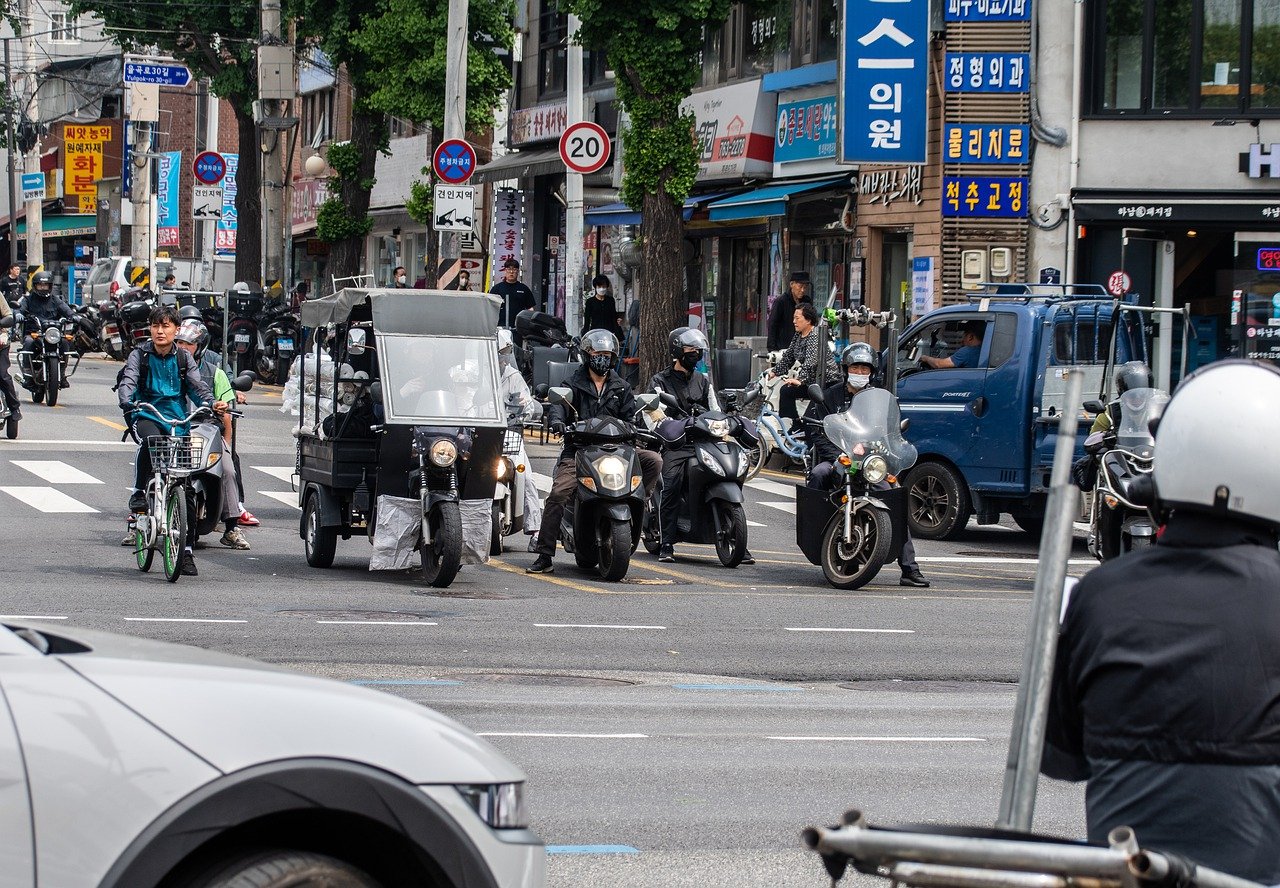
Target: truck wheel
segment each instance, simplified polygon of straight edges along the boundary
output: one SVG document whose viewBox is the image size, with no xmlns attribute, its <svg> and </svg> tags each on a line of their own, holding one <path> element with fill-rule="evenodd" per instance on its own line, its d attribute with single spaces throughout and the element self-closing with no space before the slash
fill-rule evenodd
<svg viewBox="0 0 1280 888">
<path fill-rule="evenodd" d="M 313 492 L 307 498 L 304 506 L 303 525 L 305 554 L 309 566 L 316 568 L 327 568 L 332 565 L 336 551 L 337 533 L 333 527 L 322 527 L 318 494 Z"/>
<path fill-rule="evenodd" d="M 362 871 L 340 860 L 324 855 L 280 849 L 256 854 L 220 864 L 217 870 L 194 884 L 193 888 L 294 888 L 298 886 L 324 886 L 328 888 L 380 888 L 380 884 Z"/>
<path fill-rule="evenodd" d="M 821 552 L 821 563 L 825 577 L 832 586 L 845 590 L 858 589 L 875 577 L 887 560 L 892 541 L 892 523 L 888 512 L 874 506 L 864 505 L 853 513 L 853 544 L 846 546 L 843 537 L 843 513 L 839 512 L 830 520 L 824 534 Z"/>
<path fill-rule="evenodd" d="M 926 462 L 912 470 L 907 480 L 909 529 L 913 537 L 934 540 L 954 539 L 964 531 L 971 511 L 967 485 L 954 469 L 939 462 Z"/>
<path fill-rule="evenodd" d="M 420 551 L 424 581 L 435 588 L 446 588 L 452 583 L 461 566 L 462 536 L 462 526 L 459 503 L 455 502 L 444 502 L 439 504 L 434 513 L 423 516 L 423 521 L 432 521 L 432 541 L 430 545 L 420 544 Z"/>
<path fill-rule="evenodd" d="M 1040 509 L 1032 508 L 1024 508 L 1011 513 L 1012 519 L 1019 528 L 1037 538 L 1041 536 L 1045 522 L 1045 515 L 1043 510 L 1044 502 L 1040 501 Z"/>
<path fill-rule="evenodd" d="M 606 581 L 615 582 L 624 578 L 628 570 L 632 546 L 631 522 L 606 517 L 601 519 L 598 529 L 598 541 L 597 546 L 599 558 L 597 569 L 601 578 Z"/>
</svg>

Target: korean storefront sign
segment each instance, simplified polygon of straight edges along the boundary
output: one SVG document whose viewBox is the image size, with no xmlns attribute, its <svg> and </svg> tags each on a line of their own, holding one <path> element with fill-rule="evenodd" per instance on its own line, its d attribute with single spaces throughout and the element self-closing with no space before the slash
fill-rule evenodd
<svg viewBox="0 0 1280 888">
<path fill-rule="evenodd" d="M 226 174 L 222 182 L 223 190 L 223 204 L 222 217 L 216 222 L 215 243 L 215 255 L 236 255 L 236 235 L 238 216 L 235 204 L 237 191 L 236 176 L 238 168 L 238 154 L 223 154 L 226 164 Z"/>
<path fill-rule="evenodd" d="M 179 191 L 181 160 L 181 151 L 162 152 L 158 160 L 156 241 L 157 247 L 178 247 L 180 243 L 180 195 Z"/>
<path fill-rule="evenodd" d="M 995 177 L 945 176 L 943 186 L 942 217 L 987 217 L 1016 218 L 1026 216 L 1026 197 L 1028 190 L 1028 180 L 1024 177 Z"/>
<path fill-rule="evenodd" d="M 305 179 L 295 183 L 292 193 L 291 220 L 291 227 L 295 229 L 304 229 L 315 224 L 318 214 L 319 208 L 329 196 L 327 179 Z M 295 234 L 302 232 L 295 230 Z"/>
<path fill-rule="evenodd" d="M 760 79 L 696 93 L 681 104 L 681 112 L 692 112 L 695 117 L 695 137 L 699 150 L 699 166 L 697 180 L 737 179 L 755 175 L 771 176 L 774 153 L 775 94 L 762 91 Z"/>
<path fill-rule="evenodd" d="M 945 19 L 949 22 L 1000 22 L 1029 20 L 1032 0 L 946 0 Z"/>
<path fill-rule="evenodd" d="M 835 96 L 825 96 L 808 100 L 779 103 L 774 149 L 774 163 L 783 163 L 831 158 L 836 157 L 838 132 L 837 101 Z"/>
<path fill-rule="evenodd" d="M 846 0 L 841 47 L 841 130 L 839 160 L 845 163 L 923 163 L 927 160 L 929 0 Z"/>
<path fill-rule="evenodd" d="M 522 262 L 523 242 L 523 232 L 525 228 L 524 209 L 524 193 L 517 190 L 496 190 L 493 196 L 493 207 L 491 241 L 492 278 L 497 279 L 497 271 L 506 259 L 515 259 Z"/>
<path fill-rule="evenodd" d="M 955 53 L 947 52 L 946 57 L 946 69 L 945 86 L 948 91 L 959 93 L 1023 93 L 1029 90 L 1029 53 Z"/>
<path fill-rule="evenodd" d="M 1022 164 L 1028 163 L 1029 127 L 1024 125 L 998 124 L 959 124 L 949 123 L 944 126 L 943 157 L 945 163 Z"/>
<path fill-rule="evenodd" d="M 79 213 L 96 213 L 97 180 L 104 176 L 104 164 L 105 146 L 112 138 L 112 128 L 108 125 L 81 125 L 65 124 L 63 134 L 63 149 L 65 169 L 65 196 L 77 198 Z"/>
<path fill-rule="evenodd" d="M 512 112 L 509 128 L 510 145 L 516 146 L 539 142 L 558 141 L 568 124 L 567 105 L 563 102 L 518 109 Z"/>
</svg>

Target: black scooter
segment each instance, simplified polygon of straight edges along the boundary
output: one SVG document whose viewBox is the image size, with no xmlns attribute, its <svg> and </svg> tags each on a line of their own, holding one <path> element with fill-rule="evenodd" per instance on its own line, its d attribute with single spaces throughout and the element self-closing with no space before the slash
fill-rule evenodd
<svg viewBox="0 0 1280 888">
<path fill-rule="evenodd" d="M 290 311 L 288 303 L 282 300 L 268 306 L 259 318 L 261 333 L 260 339 L 261 343 L 256 362 L 257 373 L 262 382 L 282 384 L 287 381 L 288 373 L 298 348 L 298 341 L 300 329 L 297 317 Z"/>
<path fill-rule="evenodd" d="M 565 429 L 565 442 L 576 446 L 576 475 L 578 482 L 561 520 L 560 535 L 565 550 L 574 555 L 577 565 L 585 569 L 595 568 L 601 578 L 607 581 L 619 581 L 627 575 L 631 555 L 640 539 L 645 507 L 640 463 L 634 448 L 635 428 L 628 423 L 612 418 L 602 417 L 573 423 Z M 557 387 L 549 389 L 548 400 L 572 410 L 570 389 Z"/>
<path fill-rule="evenodd" d="M 10 440 L 15 440 L 18 436 L 19 421 L 8 409 L 7 399 L 0 395 L 0 422 L 4 426 L 6 437 Z M 17 327 L 19 333 L 11 335 L 20 348 L 21 336 L 21 316 L 15 313 L 0 319 L 0 330 L 12 329 Z"/>
<path fill-rule="evenodd" d="M 571 362 L 578 361 L 577 340 L 567 332 L 565 322 L 556 316 L 531 309 L 526 309 L 518 313 L 515 320 L 515 333 L 521 344 L 515 349 L 517 366 L 528 385 L 533 385 L 533 349 L 540 347 L 569 349 L 565 360 Z"/>
<path fill-rule="evenodd" d="M 469 461 L 472 438 L 470 429 L 459 428 L 416 426 L 413 430 L 413 448 L 418 460 L 418 468 L 410 476 L 411 494 L 419 499 L 421 504 L 421 534 L 419 548 L 424 581 L 433 587 L 444 588 L 450 585 L 460 569 L 463 541 L 460 495 Z"/>
</svg>

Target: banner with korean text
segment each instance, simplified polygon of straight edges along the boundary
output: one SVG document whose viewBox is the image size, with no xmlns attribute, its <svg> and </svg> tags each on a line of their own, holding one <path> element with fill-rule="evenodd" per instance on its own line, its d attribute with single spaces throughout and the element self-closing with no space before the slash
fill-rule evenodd
<svg viewBox="0 0 1280 888">
<path fill-rule="evenodd" d="M 238 153 L 223 154 L 226 164 L 226 173 L 222 183 L 224 197 L 222 215 L 216 224 L 215 243 L 215 255 L 233 256 L 236 252 L 237 213 L 235 203 L 237 190 L 236 177 L 238 166 Z"/>
<path fill-rule="evenodd" d="M 493 210 L 490 249 L 490 283 L 496 282 L 500 278 L 502 264 L 507 258 L 522 261 L 523 243 L 523 232 L 525 228 L 524 207 L 524 194 L 520 190 L 495 190 L 493 197 Z"/>
<path fill-rule="evenodd" d="M 179 225 L 180 201 L 179 186 L 181 162 L 181 151 L 162 152 L 158 160 L 156 241 L 157 247 L 178 247 L 180 243 L 180 229 Z"/>
<path fill-rule="evenodd" d="M 64 176 L 64 195 L 69 198 L 75 198 L 80 214 L 97 213 L 97 180 L 104 176 L 105 145 L 112 139 L 112 128 L 108 125 L 89 125 L 65 124 L 63 134 Z"/>
<path fill-rule="evenodd" d="M 924 164 L 928 158 L 928 78 L 929 0 L 845 0 L 841 49 L 840 163 Z"/>
</svg>

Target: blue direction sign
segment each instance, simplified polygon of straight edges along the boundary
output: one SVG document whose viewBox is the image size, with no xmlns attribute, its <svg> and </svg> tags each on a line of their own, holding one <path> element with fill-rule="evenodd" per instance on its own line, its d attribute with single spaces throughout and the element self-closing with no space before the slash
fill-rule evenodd
<svg viewBox="0 0 1280 888">
<path fill-rule="evenodd" d="M 223 180 L 227 172 L 227 167 L 225 158 L 217 152 L 205 151 L 196 156 L 193 162 L 193 175 L 198 182 L 210 186 L 216 185 Z"/>
<path fill-rule="evenodd" d="M 441 143 L 434 153 L 432 165 L 437 176 L 446 183 L 456 185 L 464 183 L 469 179 L 476 167 L 476 155 L 473 147 L 464 140 L 450 139 Z"/>
<path fill-rule="evenodd" d="M 190 71 L 187 67 L 177 64 L 157 64 L 138 62 L 125 62 L 123 80 L 128 83 L 154 84 L 181 87 L 187 86 L 192 79 Z"/>
</svg>

